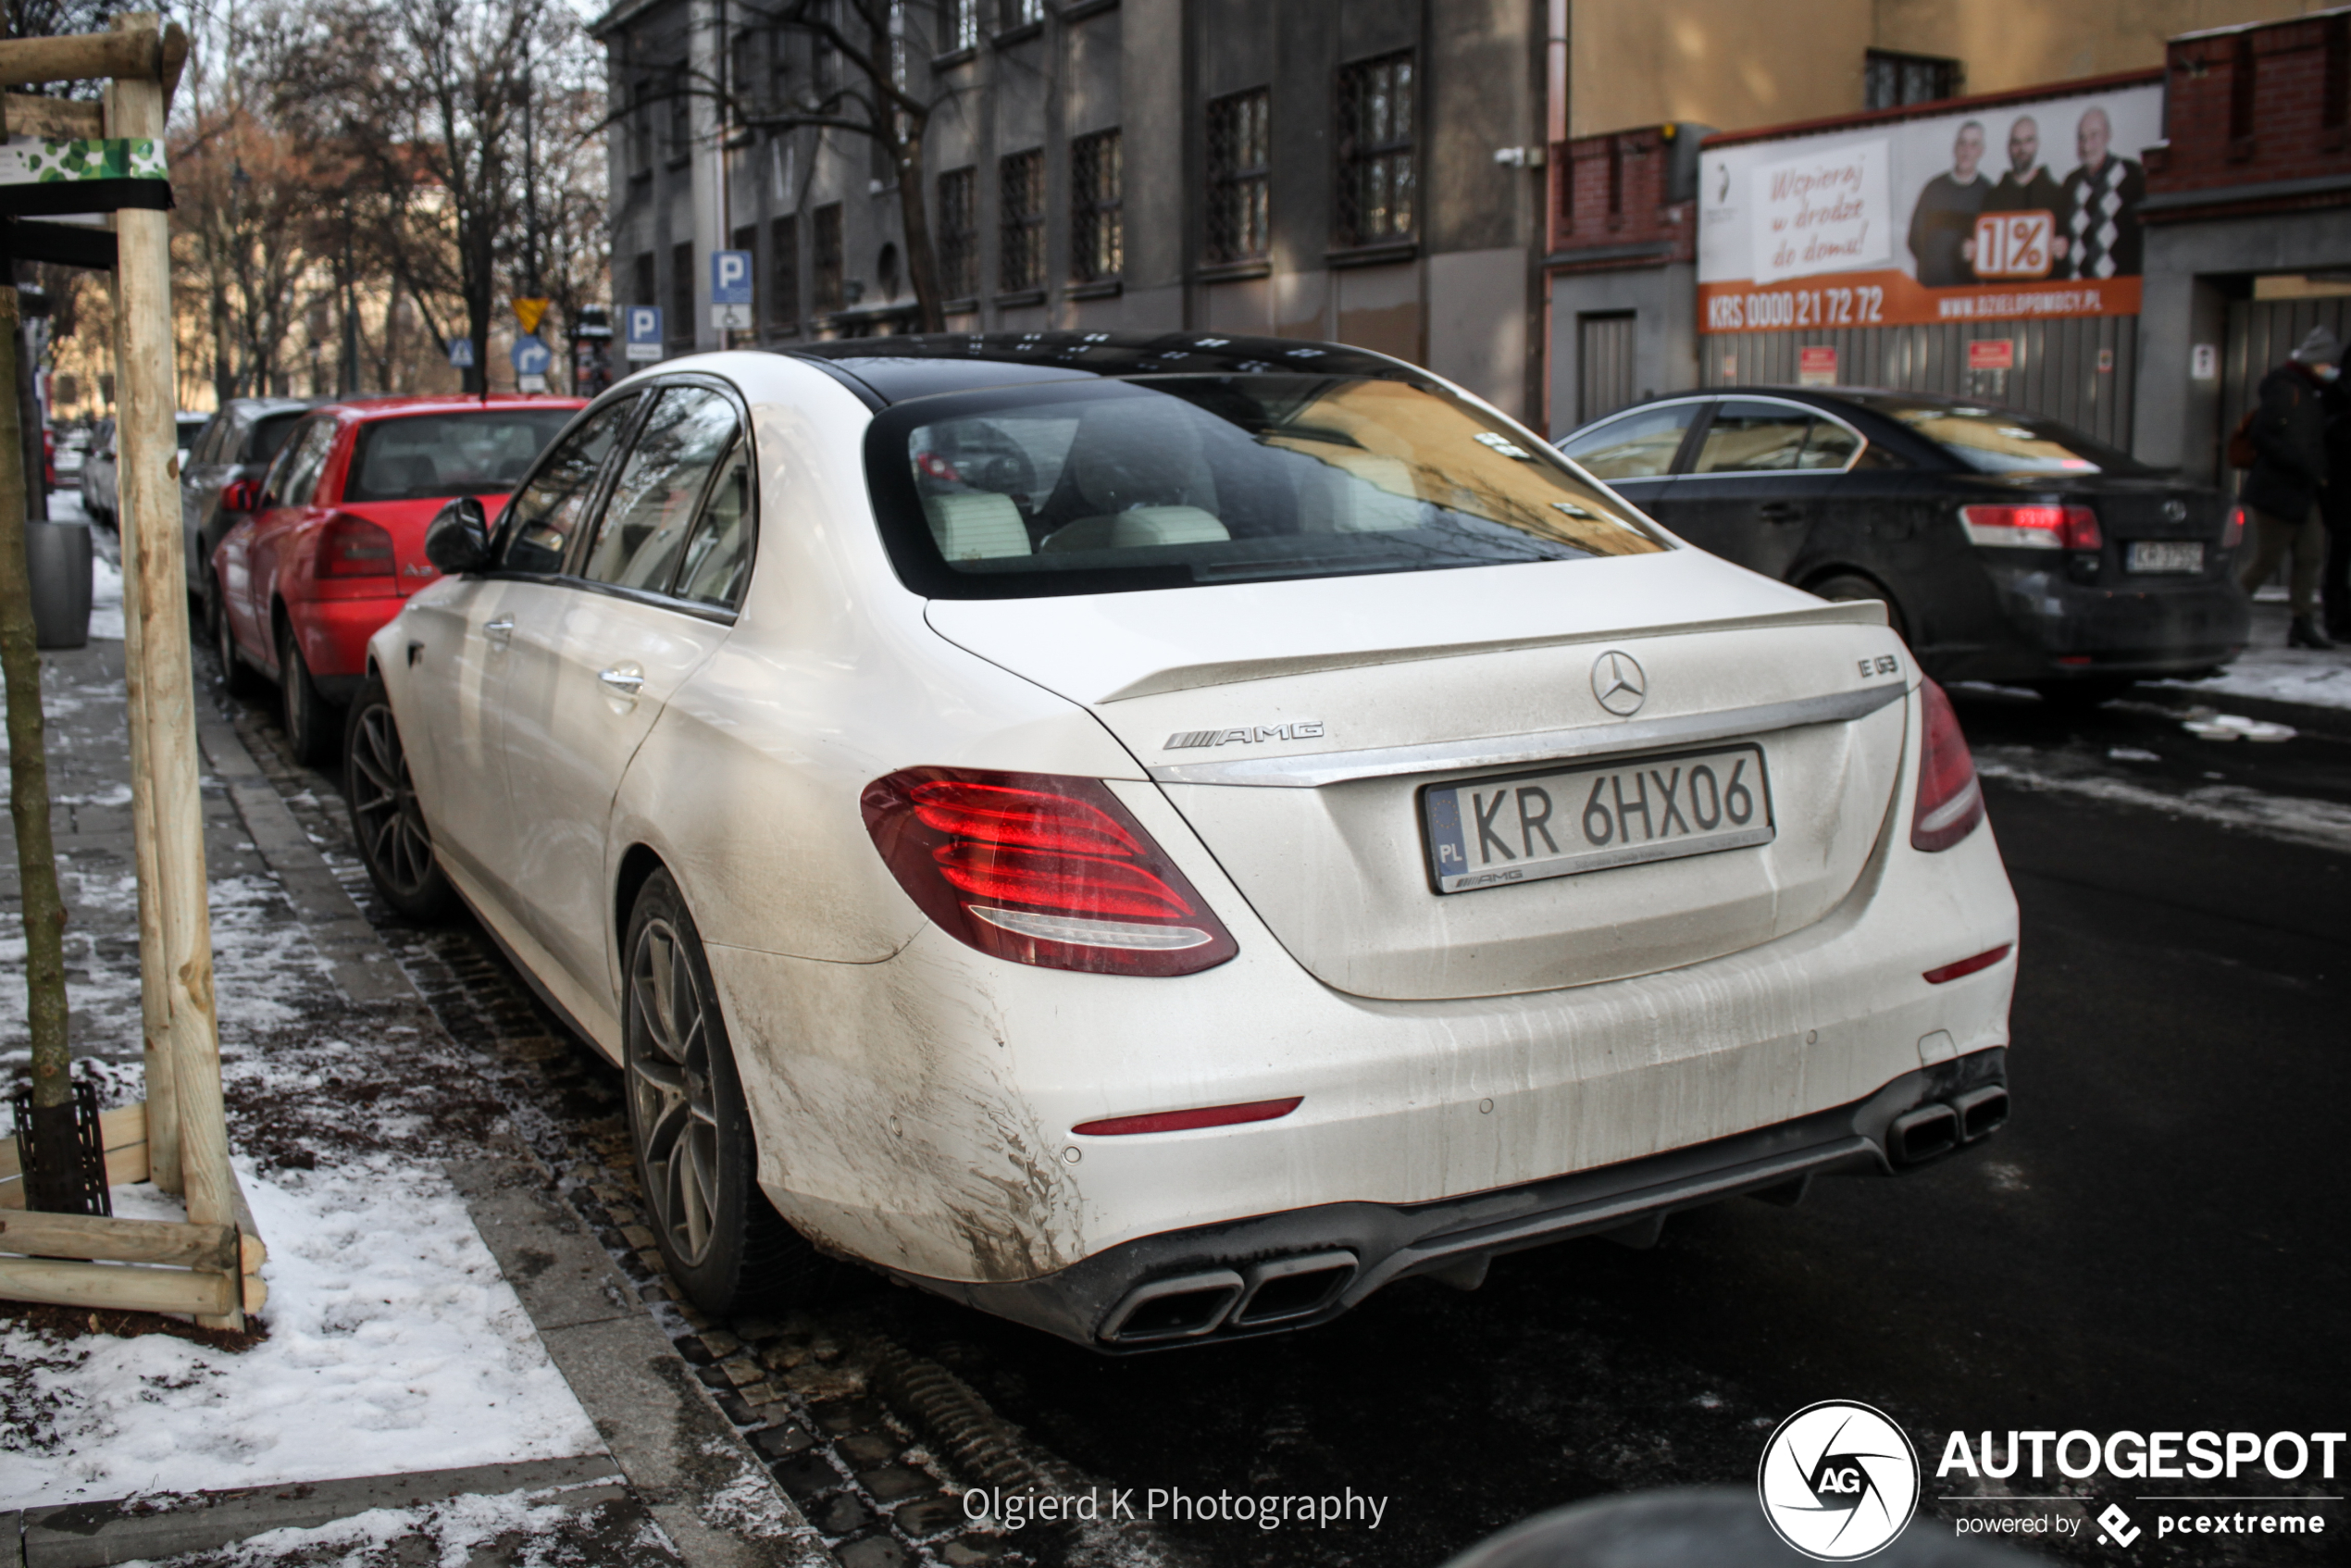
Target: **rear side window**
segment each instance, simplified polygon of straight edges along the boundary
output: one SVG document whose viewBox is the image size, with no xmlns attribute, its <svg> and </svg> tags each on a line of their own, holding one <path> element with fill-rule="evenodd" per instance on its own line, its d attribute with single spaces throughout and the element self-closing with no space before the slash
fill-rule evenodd
<svg viewBox="0 0 2351 1568">
<path fill-rule="evenodd" d="M 1569 469 L 1552 448 L 1437 389 L 1400 380 L 1271 372 L 1138 378 L 912 399 L 877 417 L 867 436 L 867 470 L 894 566 L 910 589 L 938 598 L 996 598 L 1142 591 L 1255 580 L 1417 571 L 1648 553 L 1666 548 L 1617 499 Z"/>
<path fill-rule="evenodd" d="M 333 419 L 322 418 L 307 421 L 281 453 L 272 471 L 267 487 L 270 499 L 278 505 L 297 506 L 309 504 L 337 432 Z"/>
<path fill-rule="evenodd" d="M 605 462 L 626 427 L 638 401 L 632 394 L 598 408 L 549 453 L 531 479 L 511 503 L 500 524 L 499 569 L 521 573 L 560 572 L 568 545 L 591 502 Z"/>
<path fill-rule="evenodd" d="M 653 591 L 665 591 L 710 474 L 736 438 L 737 421 L 731 403 L 715 392 L 703 387 L 682 386 L 665 389 L 642 426 L 615 483 L 599 530 L 581 574 L 591 580 Z"/>
<path fill-rule="evenodd" d="M 247 434 L 237 461 L 247 465 L 264 463 L 275 457 L 304 416 L 298 410 L 263 416 L 255 421 Z"/>
<path fill-rule="evenodd" d="M 1626 415 L 1574 436 L 1561 443 L 1561 450 L 1597 478 L 1610 481 L 1666 476 L 1700 404 L 1686 403 Z"/>
<path fill-rule="evenodd" d="M 1699 474 L 1794 470 L 1797 468 L 1813 421 L 1809 413 L 1787 405 L 1727 401 L 1718 405 L 1692 470 Z"/>
<path fill-rule="evenodd" d="M 752 558 L 755 523 L 749 442 L 739 439 L 712 489 L 684 554 L 676 591 L 678 596 L 704 604 L 729 608 L 739 607 Z"/>
</svg>

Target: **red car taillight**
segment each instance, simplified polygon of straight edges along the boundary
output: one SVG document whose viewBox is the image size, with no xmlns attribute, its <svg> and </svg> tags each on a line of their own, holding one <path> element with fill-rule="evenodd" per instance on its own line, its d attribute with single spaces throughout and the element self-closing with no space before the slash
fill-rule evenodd
<svg viewBox="0 0 2351 1568">
<path fill-rule="evenodd" d="M 1954 711 L 1942 689 L 1931 679 L 1922 679 L 1921 691 L 1923 720 L 1919 776 L 1910 840 L 1915 849 L 1932 853 L 1959 843 L 1984 817 L 1984 808 L 1980 781 Z"/>
<path fill-rule="evenodd" d="M 2095 511 L 2086 506 L 2045 504 L 2019 505 L 1971 505 L 1959 509 L 1963 526 L 1971 542 L 1979 546 L 2014 547 L 2092 551 L 2102 547 L 2102 537 Z"/>
<path fill-rule="evenodd" d="M 339 516 L 329 519 L 319 533 L 317 556 L 318 576 L 340 578 L 394 575 L 393 543 L 388 531 L 378 525 L 359 517 Z"/>
<path fill-rule="evenodd" d="M 2234 549 L 2242 543 L 2245 530 L 2245 508 L 2241 505 L 2232 505 L 2229 510 L 2220 545 L 2222 550 Z"/>
<path fill-rule="evenodd" d="M 1228 961 L 1238 950 L 1225 928 L 1137 821 L 1099 779 L 927 767 L 899 771 L 867 785 L 861 801 L 865 821 L 886 864 L 914 902 L 941 928 L 978 951 L 1015 962 L 1087 972 L 1158 976 L 1187 976 Z"/>
</svg>

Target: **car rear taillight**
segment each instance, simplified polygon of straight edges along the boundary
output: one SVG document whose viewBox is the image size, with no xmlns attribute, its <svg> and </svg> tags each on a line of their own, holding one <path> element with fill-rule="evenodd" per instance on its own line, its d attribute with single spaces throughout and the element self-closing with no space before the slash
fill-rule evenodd
<svg viewBox="0 0 2351 1568">
<path fill-rule="evenodd" d="M 1142 828 L 1100 780 L 1069 777 L 925 767 L 896 772 L 867 785 L 861 801 L 865 821 L 885 863 L 925 915 L 960 941 L 996 957 L 1052 968 L 1146 976 L 1186 976 L 1225 963 L 1238 951 L 1229 933 Z"/>
<path fill-rule="evenodd" d="M 2245 508 L 2241 505 L 2232 505 L 2229 509 L 2219 548 L 2224 550 L 2234 549 L 2242 543 L 2245 530 Z"/>
<path fill-rule="evenodd" d="M 1947 697 L 1934 680 L 1922 678 L 1921 691 L 1923 723 L 1911 840 L 1914 849 L 1934 853 L 1958 844 L 1984 820 L 1984 809 L 1981 787 L 1964 736 Z"/>
<path fill-rule="evenodd" d="M 2096 514 L 2087 506 L 2046 504 L 1972 505 L 1960 508 L 1962 523 L 1971 543 L 1982 546 L 2093 551 L 2102 547 L 2102 537 Z"/>
<path fill-rule="evenodd" d="M 348 578 L 394 575 L 393 544 L 388 530 L 361 517 L 340 516 L 330 518 L 320 531 L 317 548 L 317 574 L 322 577 Z"/>
</svg>

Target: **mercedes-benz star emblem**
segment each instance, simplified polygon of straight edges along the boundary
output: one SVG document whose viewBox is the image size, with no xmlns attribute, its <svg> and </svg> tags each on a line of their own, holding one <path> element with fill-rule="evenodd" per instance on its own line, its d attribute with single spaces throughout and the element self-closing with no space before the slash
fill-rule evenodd
<svg viewBox="0 0 2351 1568">
<path fill-rule="evenodd" d="M 1619 651 L 1611 650 L 1599 654 L 1593 666 L 1591 683 L 1595 696 L 1604 709 L 1618 716 L 1629 716 L 1642 707 L 1646 695 L 1646 678 L 1641 666 L 1630 655 Z"/>
</svg>

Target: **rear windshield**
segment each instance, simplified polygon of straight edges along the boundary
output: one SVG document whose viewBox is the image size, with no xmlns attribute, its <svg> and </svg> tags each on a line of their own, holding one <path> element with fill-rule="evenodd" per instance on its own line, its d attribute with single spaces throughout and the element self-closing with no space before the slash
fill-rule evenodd
<svg viewBox="0 0 2351 1568">
<path fill-rule="evenodd" d="M 246 436 L 243 452 L 238 460 L 244 464 L 265 464 L 276 455 L 295 426 L 306 415 L 306 410 L 298 408 L 264 416 L 256 420 Z"/>
<path fill-rule="evenodd" d="M 574 417 L 574 407 L 492 408 L 473 412 L 410 416 L 372 421 L 363 426 L 344 487 L 343 501 L 355 503 L 508 493 L 521 479 L 539 453 Z"/>
<path fill-rule="evenodd" d="M 1175 588 L 1263 579 L 1416 571 L 1647 553 L 1665 548 L 1619 500 L 1576 477 L 1549 447 L 1444 394 L 1398 380 L 1270 374 L 1101 381 L 916 399 L 878 417 L 868 441 L 868 472 L 894 566 L 910 589 L 939 598 L 1028 597 Z"/>
<path fill-rule="evenodd" d="M 1897 420 L 1972 468 L 1985 473 L 2071 474 L 2146 474 L 2153 471 L 2126 454 L 2059 423 L 2016 410 L 1984 405 L 1872 397 L 1855 400 Z"/>
</svg>

